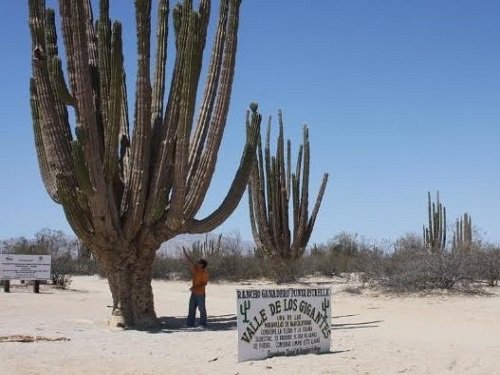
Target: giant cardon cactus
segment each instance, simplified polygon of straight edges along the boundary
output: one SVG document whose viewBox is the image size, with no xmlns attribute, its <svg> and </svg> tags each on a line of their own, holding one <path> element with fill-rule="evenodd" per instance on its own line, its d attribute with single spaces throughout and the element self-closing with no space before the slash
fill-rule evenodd
<svg viewBox="0 0 500 375">
<path fill-rule="evenodd" d="M 264 150 L 259 136 L 257 155 L 250 178 L 248 190 L 250 219 L 253 235 L 257 248 L 271 259 L 275 273 L 277 282 L 291 281 L 296 277 L 295 270 L 296 262 L 304 253 L 315 223 L 325 191 L 328 179 L 328 174 L 324 173 L 316 201 L 309 217 L 309 182 L 310 160 L 309 129 L 304 125 L 303 134 L 303 143 L 299 149 L 294 173 L 292 172 L 291 149 L 291 144 L 288 139 L 285 155 L 283 120 L 281 111 L 278 115 L 279 131 L 275 156 L 271 154 L 270 140 L 271 120 L 269 118 Z M 290 221 L 290 210 L 293 216 Z M 293 227 L 289 229 L 292 221 Z"/>
<path fill-rule="evenodd" d="M 32 39 L 31 105 L 36 147 L 41 173 L 47 192 L 54 201 L 62 205 L 67 218 L 76 235 L 89 247 L 107 276 L 113 299 L 112 325 L 143 326 L 157 323 L 151 285 L 151 269 L 156 250 L 161 243 L 181 233 L 202 233 L 212 230 L 222 223 L 236 208 L 245 189 L 254 158 L 260 119 L 255 109 L 246 127 L 247 138 L 240 164 L 228 193 L 220 205 L 213 213 L 202 219 L 195 218 L 205 197 L 212 178 L 227 117 L 235 66 L 240 0 L 221 0 L 210 63 L 197 119 L 194 115 L 210 12 L 210 0 L 200 0 L 198 9 L 193 9 L 192 1 L 186 0 L 172 9 L 176 53 L 172 63 L 170 86 L 166 88 L 167 38 L 169 27 L 169 4 L 167 0 L 159 0 L 154 69 L 151 65 L 151 0 L 135 0 L 137 43 L 137 65 L 133 124 L 129 133 L 129 115 L 122 46 L 122 24 L 109 19 L 109 0 L 99 0 L 99 19 L 94 20 L 90 0 L 59 0 L 59 9 L 67 63 L 67 84 L 58 50 L 54 10 L 46 8 L 44 0 L 29 0 L 29 22 Z M 69 120 L 68 106 L 74 111 L 75 121 Z M 154 70 L 154 78 L 150 78 L 150 70 Z"/>
</svg>

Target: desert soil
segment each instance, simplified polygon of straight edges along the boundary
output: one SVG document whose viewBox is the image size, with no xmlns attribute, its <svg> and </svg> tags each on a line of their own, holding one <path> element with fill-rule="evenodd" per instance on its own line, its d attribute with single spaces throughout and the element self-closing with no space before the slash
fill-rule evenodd
<svg viewBox="0 0 500 375">
<path fill-rule="evenodd" d="M 235 322 L 235 289 L 243 287 L 262 287 L 264 282 L 242 283 L 211 283 L 207 289 L 207 308 L 209 315 L 209 329 L 203 331 L 182 329 L 186 314 L 189 295 L 189 283 L 176 281 L 153 281 L 156 311 L 163 324 L 162 328 L 154 331 L 118 330 L 108 328 L 106 324 L 110 311 L 110 294 L 105 280 L 94 277 L 74 277 L 68 291 L 41 285 L 41 294 L 33 294 L 29 288 L 13 284 L 10 294 L 0 292 L 0 358 L 0 374 L 174 374 L 266 374 L 305 374 L 500 374 L 500 291 L 494 289 L 490 290 L 491 295 L 472 296 L 441 294 L 422 296 L 392 296 L 364 289 L 360 295 L 345 291 L 349 285 L 337 280 L 323 281 L 320 286 L 331 285 L 333 289 L 333 325 L 331 353 L 319 355 L 311 354 L 294 357 L 277 357 L 259 361 L 237 362 L 237 336 Z M 309 280 L 307 285 L 315 285 L 316 280 Z"/>
</svg>

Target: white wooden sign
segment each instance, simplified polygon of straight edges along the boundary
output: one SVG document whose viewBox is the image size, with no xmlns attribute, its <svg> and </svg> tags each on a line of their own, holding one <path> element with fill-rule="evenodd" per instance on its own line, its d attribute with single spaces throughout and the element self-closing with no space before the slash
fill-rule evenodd
<svg viewBox="0 0 500 375">
<path fill-rule="evenodd" d="M 9 254 L 0 254 L 0 279 L 7 280 L 21 279 L 22 280 L 50 280 L 51 268 L 51 255 L 31 255 Z"/>
<path fill-rule="evenodd" d="M 288 289 L 249 289 L 237 290 L 237 319 L 238 341 L 238 361 L 258 359 L 281 355 L 292 355 L 329 352 L 331 340 L 331 288 L 290 288 Z"/>
</svg>

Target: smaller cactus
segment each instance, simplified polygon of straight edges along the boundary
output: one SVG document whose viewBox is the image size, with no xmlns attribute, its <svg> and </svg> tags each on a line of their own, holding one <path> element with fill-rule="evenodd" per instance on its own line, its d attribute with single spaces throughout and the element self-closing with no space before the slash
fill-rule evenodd
<svg viewBox="0 0 500 375">
<path fill-rule="evenodd" d="M 423 228 L 423 239 L 426 247 L 430 253 L 442 253 L 446 246 L 446 210 L 445 206 L 441 204 L 439 197 L 439 192 L 436 193 L 436 202 L 432 202 L 430 192 L 428 192 L 428 216 L 429 226 Z"/>
<path fill-rule="evenodd" d="M 276 142 L 276 150 L 273 156 L 270 143 L 271 125 L 271 117 L 269 120 L 264 145 L 259 135 L 257 146 L 257 153 L 248 185 L 249 211 L 253 237 L 259 252 L 265 255 L 272 261 L 277 283 L 295 281 L 297 260 L 303 255 L 312 233 L 325 191 L 329 175 L 324 173 L 315 203 L 311 212 L 309 210 L 310 142 L 308 126 L 303 127 L 303 143 L 299 146 L 295 172 L 292 168 L 291 144 L 289 140 L 285 143 L 282 113 L 278 111 L 279 133 Z"/>
<path fill-rule="evenodd" d="M 222 233 L 215 239 L 210 239 L 207 233 L 203 241 L 198 241 L 194 242 L 191 246 L 191 253 L 196 257 L 203 258 L 212 256 L 217 255 L 221 255 L 222 249 Z M 186 247 L 183 249 L 187 251 Z"/>
<path fill-rule="evenodd" d="M 456 220 L 455 231 L 453 235 L 453 250 L 455 250 L 469 246 L 472 242 L 472 222 L 471 217 L 468 213 L 464 213 L 463 216 Z"/>
</svg>

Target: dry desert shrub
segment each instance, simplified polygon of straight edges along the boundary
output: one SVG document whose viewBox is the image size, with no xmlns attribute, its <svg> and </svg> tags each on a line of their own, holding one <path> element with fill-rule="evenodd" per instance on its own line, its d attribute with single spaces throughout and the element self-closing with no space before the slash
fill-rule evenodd
<svg viewBox="0 0 500 375">
<path fill-rule="evenodd" d="M 500 274 L 500 248 L 491 246 L 488 246 L 484 249 L 483 249 L 477 253 L 477 260 L 476 267 L 477 279 L 486 281 L 487 285 L 491 287 L 499 286 Z"/>
</svg>

